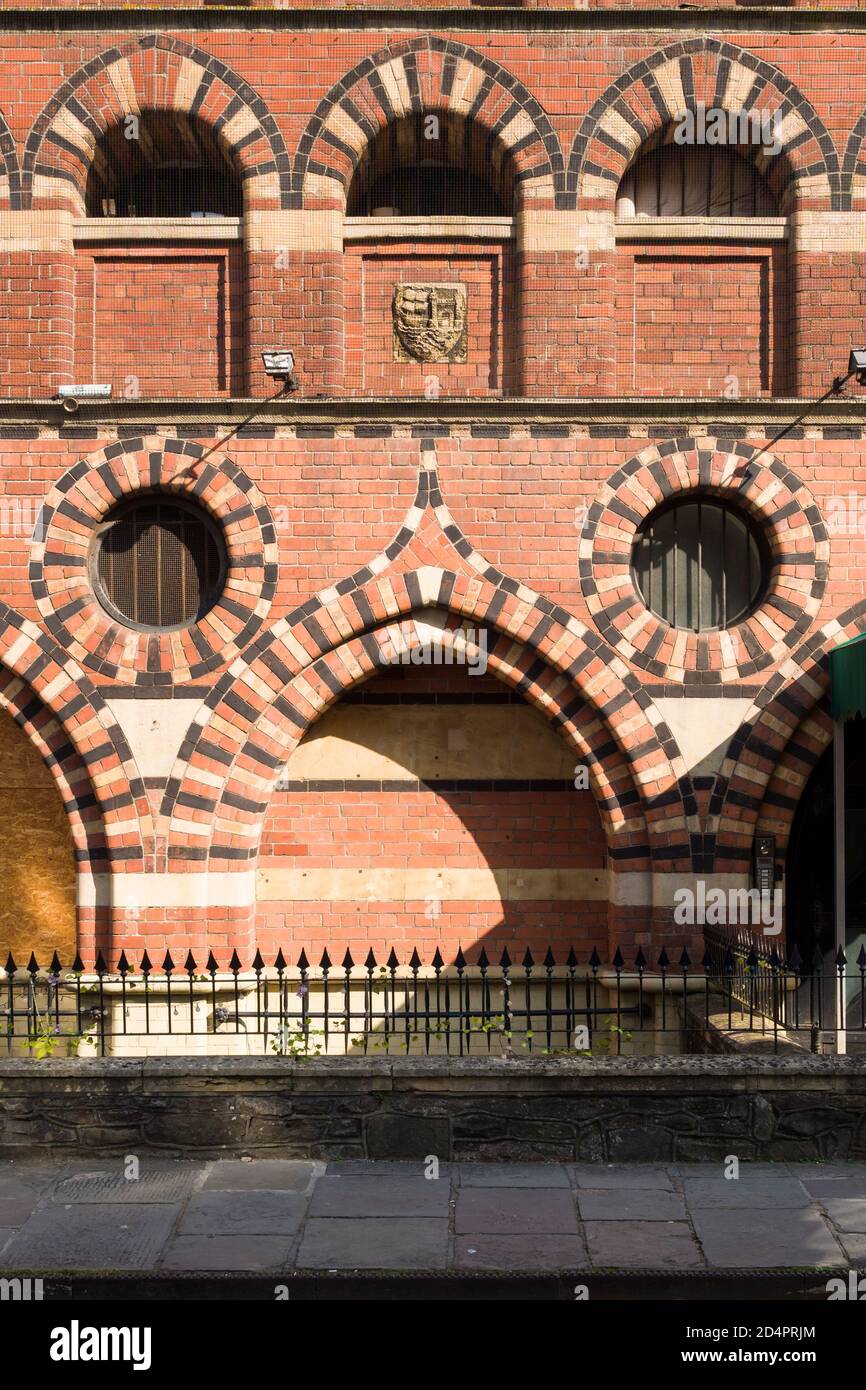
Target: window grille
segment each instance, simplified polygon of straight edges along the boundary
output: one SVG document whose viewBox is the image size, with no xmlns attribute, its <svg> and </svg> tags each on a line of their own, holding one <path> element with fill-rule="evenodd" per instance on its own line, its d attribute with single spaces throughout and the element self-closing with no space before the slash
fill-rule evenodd
<svg viewBox="0 0 866 1390">
<path fill-rule="evenodd" d="M 225 569 L 225 550 L 214 526 L 200 509 L 171 498 L 154 497 L 125 505 L 106 521 L 97 536 L 92 573 L 100 597 L 105 607 L 125 624 L 138 628 L 161 630 L 184 628 L 203 617 L 221 592 Z"/>
<path fill-rule="evenodd" d="M 758 605 L 766 587 L 769 570 L 769 551 L 763 536 L 745 514 L 711 498 L 680 500 L 655 510 L 636 537 L 632 560 L 634 584 L 650 611 L 673 627 L 699 632 L 726 629 L 745 619 Z"/>
</svg>

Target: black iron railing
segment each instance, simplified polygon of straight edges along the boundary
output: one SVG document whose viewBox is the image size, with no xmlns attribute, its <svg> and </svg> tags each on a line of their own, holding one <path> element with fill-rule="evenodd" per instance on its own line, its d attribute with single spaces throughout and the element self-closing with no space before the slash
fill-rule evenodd
<svg viewBox="0 0 866 1390">
<path fill-rule="evenodd" d="M 9 956 L 0 975 L 0 1039 L 9 1055 L 78 1055 L 256 1051 L 299 1057 L 380 1052 L 414 1055 L 617 1055 L 627 1052 L 683 1052 L 724 1035 L 753 1035 L 815 1049 L 838 1030 L 837 1002 L 844 1001 L 846 1045 L 866 1044 L 866 954 L 861 950 L 853 969 L 841 955 L 831 966 L 818 954 L 807 970 L 795 950 L 787 957 L 749 936 L 708 930 L 703 958 L 694 963 L 685 949 L 672 961 L 664 948 L 652 963 L 640 949 L 629 966 L 619 949 L 606 965 L 595 951 L 582 963 L 573 950 L 558 962 L 550 949 L 539 962 L 528 949 L 516 963 L 506 949 L 494 963 L 482 948 L 471 963 L 460 950 L 448 965 L 438 950 L 426 966 L 416 951 L 402 964 L 393 949 L 381 964 L 372 951 L 357 965 L 348 951 L 336 966 L 326 950 L 314 967 L 303 950 L 291 966 L 281 950 L 269 966 L 258 951 L 247 968 L 235 951 L 225 968 L 210 954 L 202 969 L 190 952 L 179 967 L 168 952 L 157 968 L 146 953 L 136 969 L 123 951 L 113 969 L 100 953 L 89 971 L 78 956 L 68 967 L 56 956 L 44 967 L 32 954 L 25 967 Z"/>
</svg>

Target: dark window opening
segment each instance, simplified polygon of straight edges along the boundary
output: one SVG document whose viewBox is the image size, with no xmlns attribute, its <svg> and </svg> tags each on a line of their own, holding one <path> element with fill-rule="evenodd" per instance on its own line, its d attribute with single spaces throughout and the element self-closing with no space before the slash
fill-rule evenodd
<svg viewBox="0 0 866 1390">
<path fill-rule="evenodd" d="M 123 123 L 111 126 L 98 140 L 96 157 L 92 160 L 85 195 L 87 216 L 149 217 L 242 216 L 242 187 L 232 155 L 216 130 L 196 117 L 179 112 L 149 111 L 125 117 Z"/>
<path fill-rule="evenodd" d="M 217 600 L 223 587 L 226 565 L 225 549 L 220 533 L 202 509 L 177 498 L 155 495 L 125 503 L 106 519 L 96 538 L 91 565 L 92 578 L 102 603 L 115 618 L 132 627 L 151 630 L 182 629 L 201 619 Z"/>
<path fill-rule="evenodd" d="M 347 207 L 348 216 L 386 215 L 385 210 L 390 210 L 390 215 L 430 217 L 442 215 L 473 216 L 507 216 L 508 212 L 497 195 L 484 180 L 469 171 L 436 163 L 427 163 L 398 168 L 380 175 L 369 183 L 357 175 L 353 182 Z"/>
<path fill-rule="evenodd" d="M 119 217 L 164 217 L 225 216 L 238 217 L 242 215 L 242 199 L 240 187 L 231 177 L 200 167 L 169 166 L 137 174 L 118 182 L 109 196 L 102 200 L 98 215 L 115 215 Z"/>
<path fill-rule="evenodd" d="M 746 514 L 715 499 L 702 497 L 676 501 L 657 509 L 647 520 L 635 539 L 632 557 L 632 572 L 635 585 L 648 609 L 672 627 L 699 632 L 727 629 L 746 619 L 760 603 L 767 587 L 771 567 L 769 549 L 764 537 Z"/>
<path fill-rule="evenodd" d="M 730 147 L 660 144 L 638 159 L 622 178 L 617 197 L 617 215 L 645 217 L 713 216 L 724 217 L 775 216 L 779 212 L 775 197 L 758 167 Z"/>
</svg>

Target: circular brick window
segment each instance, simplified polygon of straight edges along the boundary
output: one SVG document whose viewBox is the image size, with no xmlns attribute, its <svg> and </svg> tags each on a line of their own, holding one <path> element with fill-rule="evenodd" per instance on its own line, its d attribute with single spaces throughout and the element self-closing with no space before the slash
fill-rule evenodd
<svg viewBox="0 0 866 1390">
<path fill-rule="evenodd" d="M 650 443 L 602 483 L 581 527 L 580 562 L 582 592 L 599 633 L 625 661 L 667 681 L 701 686 L 743 680 L 783 660 L 798 646 L 818 616 L 826 583 L 830 544 L 815 498 L 792 470 L 761 447 L 704 435 Z M 691 565 L 691 590 L 683 586 Z"/>
<path fill-rule="evenodd" d="M 127 626 L 146 631 L 168 631 L 182 629 L 201 620 L 217 601 L 225 584 L 226 556 L 222 536 L 205 511 L 195 503 L 173 496 L 146 494 L 128 500 L 108 514 L 94 535 L 91 554 L 91 576 L 97 596 L 110 615 Z"/>
<path fill-rule="evenodd" d="M 766 591 L 772 566 L 769 548 L 761 531 L 746 511 L 715 498 L 692 494 L 672 500 L 652 512 L 637 531 L 632 550 L 632 573 L 634 585 L 650 612 L 672 627 L 694 632 L 724 631 L 745 620 L 759 606 Z"/>
<path fill-rule="evenodd" d="M 40 515 L 29 573 L 34 595 L 47 629 L 72 659 L 114 683 L 145 689 L 193 681 L 232 662 L 256 636 L 267 620 L 278 580 L 278 550 L 273 516 L 253 481 L 229 458 L 191 440 L 147 436 L 117 442 L 73 463 L 48 491 Z"/>
</svg>

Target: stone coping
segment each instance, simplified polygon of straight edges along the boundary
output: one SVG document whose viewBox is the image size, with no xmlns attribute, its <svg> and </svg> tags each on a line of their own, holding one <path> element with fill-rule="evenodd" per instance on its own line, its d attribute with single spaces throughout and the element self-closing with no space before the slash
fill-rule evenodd
<svg viewBox="0 0 866 1390">
<path fill-rule="evenodd" d="M 65 1059 L 0 1058 L 0 1093 L 31 1085 L 35 1077 L 53 1083 L 123 1082 L 134 1087 L 137 1078 L 150 1089 L 162 1080 L 232 1086 L 243 1082 L 285 1084 L 295 1082 L 335 1086 L 371 1082 L 378 1086 L 408 1087 L 447 1082 L 452 1089 L 477 1082 L 512 1087 L 518 1082 L 533 1090 L 538 1085 L 608 1087 L 619 1082 L 630 1086 L 681 1080 L 730 1086 L 793 1081 L 825 1087 L 837 1080 L 866 1077 L 866 1056 L 717 1056 L 702 1054 L 683 1056 L 590 1058 L 418 1058 L 382 1057 L 312 1058 L 302 1061 L 276 1057 L 177 1057 Z"/>
</svg>

